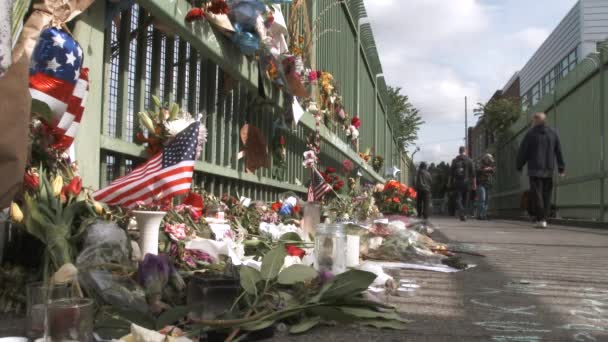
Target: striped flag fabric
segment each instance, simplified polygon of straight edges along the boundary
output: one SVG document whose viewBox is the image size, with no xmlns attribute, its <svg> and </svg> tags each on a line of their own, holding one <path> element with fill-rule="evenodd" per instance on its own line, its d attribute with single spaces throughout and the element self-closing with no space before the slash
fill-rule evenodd
<svg viewBox="0 0 608 342">
<path fill-rule="evenodd" d="M 83 55 L 81 47 L 68 33 L 58 28 L 52 27 L 42 31 L 32 55 L 32 61 L 30 69 L 29 86 L 32 100 L 41 102 L 47 105 L 51 111 L 52 117 L 46 117 L 45 123 L 51 127 L 56 137 L 56 147 L 65 149 L 70 146 L 76 134 L 81 119 L 88 90 L 88 69 L 82 69 Z"/>
<path fill-rule="evenodd" d="M 332 187 L 328 184 L 320 173 L 316 168 L 312 168 L 312 175 L 311 180 L 308 191 L 308 196 L 307 200 L 310 202 L 320 201 L 327 192 L 332 191 Z"/>
<path fill-rule="evenodd" d="M 181 132 L 168 144 L 148 161 L 134 170 L 129 174 L 116 180 L 106 187 L 92 194 L 95 200 L 111 205 L 118 205 L 129 208 L 139 205 L 148 205 L 155 201 L 165 201 L 175 196 L 189 192 L 192 180 L 197 149 L 200 126 L 200 122 L 195 122 Z"/>
</svg>

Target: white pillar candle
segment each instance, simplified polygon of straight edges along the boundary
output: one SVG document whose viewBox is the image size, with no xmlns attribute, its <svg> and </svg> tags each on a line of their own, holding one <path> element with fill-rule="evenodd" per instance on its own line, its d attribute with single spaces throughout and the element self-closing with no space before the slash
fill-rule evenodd
<svg viewBox="0 0 608 342">
<path fill-rule="evenodd" d="M 347 235 L 346 258 L 346 267 L 353 267 L 358 266 L 360 262 L 359 258 L 360 258 L 360 235 Z"/>
</svg>

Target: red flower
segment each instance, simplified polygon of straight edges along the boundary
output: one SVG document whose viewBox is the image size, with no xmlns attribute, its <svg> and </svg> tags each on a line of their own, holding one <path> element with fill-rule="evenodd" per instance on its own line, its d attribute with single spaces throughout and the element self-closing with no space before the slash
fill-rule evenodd
<svg viewBox="0 0 608 342">
<path fill-rule="evenodd" d="M 204 13 L 202 9 L 196 7 L 189 10 L 185 18 L 185 21 L 189 23 L 194 21 L 196 20 L 200 20 L 204 18 Z"/>
<path fill-rule="evenodd" d="M 339 191 L 341 188 L 342 187 L 337 184 L 333 186 L 333 190 L 335 191 Z"/>
<path fill-rule="evenodd" d="M 25 184 L 27 188 L 33 189 L 37 189 L 39 187 L 40 181 L 39 183 L 39 178 L 37 174 L 30 172 L 32 171 L 27 171 L 24 175 L 24 184 Z"/>
<path fill-rule="evenodd" d="M 281 209 L 282 205 L 282 203 L 278 202 L 276 202 L 271 205 L 271 209 L 276 212 L 277 212 Z"/>
<path fill-rule="evenodd" d="M 345 181 L 339 180 L 337 184 L 341 187 L 343 187 L 345 183 L 343 182 Z"/>
<path fill-rule="evenodd" d="M 285 140 L 284 136 L 281 136 L 280 139 L 280 145 L 285 145 Z"/>
<path fill-rule="evenodd" d="M 292 245 L 285 245 L 286 250 L 288 255 L 292 256 L 296 256 L 302 258 L 305 256 L 306 252 L 302 249 L 296 246 Z"/>
<path fill-rule="evenodd" d="M 387 191 L 398 188 L 400 187 L 400 183 L 396 181 L 392 180 L 388 182 L 387 182 L 384 188 L 384 191 Z"/>
<path fill-rule="evenodd" d="M 148 140 L 143 133 L 144 132 L 138 132 L 136 135 L 135 140 L 137 143 L 142 144 L 147 142 Z"/>
<path fill-rule="evenodd" d="M 182 204 L 191 206 L 197 208 L 202 209 L 204 208 L 204 204 L 202 196 L 197 193 L 191 192 L 183 199 Z"/>
<path fill-rule="evenodd" d="M 391 198 L 387 198 L 386 201 L 386 203 L 391 203 L 392 201 L 392 199 Z"/>
<path fill-rule="evenodd" d="M 229 12 L 229 7 L 225 0 L 213 0 L 211 4 L 212 5 L 208 7 L 208 11 L 213 13 L 216 14 L 228 14 Z"/>
<path fill-rule="evenodd" d="M 82 189 L 82 180 L 79 176 L 75 176 L 67 186 L 65 186 L 62 192 L 75 196 L 79 195 Z"/>
<path fill-rule="evenodd" d="M 404 184 L 400 184 L 399 189 L 400 193 L 405 194 L 403 195 L 407 194 L 408 190 L 408 187 Z"/>
<path fill-rule="evenodd" d="M 401 201 L 400 198 L 396 197 L 394 197 L 393 200 L 393 202 L 398 203 L 402 202 Z"/>
<path fill-rule="evenodd" d="M 297 205 L 293 208 L 293 212 L 296 214 L 299 214 L 300 213 L 302 208 L 300 207 L 302 206 Z"/>
<path fill-rule="evenodd" d="M 332 167 L 327 167 L 326 169 L 326 173 L 331 174 L 336 172 L 336 169 Z"/>
<path fill-rule="evenodd" d="M 351 125 L 358 129 L 360 128 L 361 124 L 361 119 L 360 121 L 359 117 L 353 117 L 351 121 Z"/>
<path fill-rule="evenodd" d="M 411 199 L 416 199 L 417 197 L 417 193 L 414 188 L 410 188 L 408 189 L 409 195 L 409 197 L 413 198 Z"/>
<path fill-rule="evenodd" d="M 403 205 L 401 209 L 402 213 L 407 214 L 409 210 L 407 206 L 408 205 Z"/>
</svg>

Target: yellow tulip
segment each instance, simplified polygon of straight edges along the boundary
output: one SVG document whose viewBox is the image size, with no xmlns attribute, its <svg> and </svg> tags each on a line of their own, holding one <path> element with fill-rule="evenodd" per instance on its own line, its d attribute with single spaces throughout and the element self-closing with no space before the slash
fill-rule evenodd
<svg viewBox="0 0 608 342">
<path fill-rule="evenodd" d="M 54 196 L 60 196 L 63 186 L 63 179 L 61 175 L 57 175 L 53 181 L 52 183 L 53 195 Z"/>
<path fill-rule="evenodd" d="M 104 209 L 102 205 L 99 202 L 95 201 L 94 201 L 93 206 L 95 211 L 97 215 L 102 215 L 104 211 Z"/>
<path fill-rule="evenodd" d="M 155 132 L 155 127 L 153 122 L 151 118 L 144 112 L 139 112 L 138 114 L 141 124 L 145 127 L 151 132 Z"/>
<path fill-rule="evenodd" d="M 21 223 L 23 221 L 24 217 L 24 216 L 21 210 L 17 204 L 13 202 L 11 203 L 10 216 L 13 222 L 17 223 Z"/>
</svg>

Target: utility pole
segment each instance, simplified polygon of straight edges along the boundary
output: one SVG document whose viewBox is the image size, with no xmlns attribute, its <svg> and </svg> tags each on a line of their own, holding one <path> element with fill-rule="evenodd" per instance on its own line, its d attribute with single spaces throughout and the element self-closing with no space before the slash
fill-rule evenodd
<svg viewBox="0 0 608 342">
<path fill-rule="evenodd" d="M 467 153 L 470 153 L 470 151 L 468 151 L 469 144 L 468 127 L 468 100 L 466 95 L 465 98 L 465 148 L 467 149 Z"/>
</svg>

